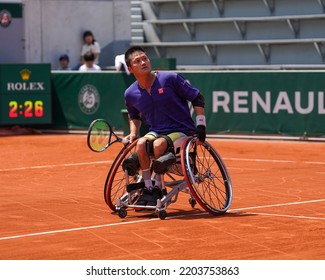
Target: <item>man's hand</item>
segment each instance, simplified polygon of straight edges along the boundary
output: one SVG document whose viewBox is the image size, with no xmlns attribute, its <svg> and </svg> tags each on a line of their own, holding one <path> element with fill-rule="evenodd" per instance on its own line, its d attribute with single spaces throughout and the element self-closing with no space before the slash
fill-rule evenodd
<svg viewBox="0 0 325 280">
<path fill-rule="evenodd" d="M 197 130 L 197 134 L 198 140 L 202 143 L 204 143 L 206 138 L 206 123 L 205 116 L 203 115 L 197 115 L 196 120 Z"/>
<path fill-rule="evenodd" d="M 199 141 L 203 143 L 205 142 L 206 136 L 206 127 L 203 125 L 198 125 L 197 128 L 197 136 Z"/>
<path fill-rule="evenodd" d="M 124 138 L 128 139 L 131 143 L 137 138 L 137 135 L 133 133 L 131 133 Z"/>
</svg>

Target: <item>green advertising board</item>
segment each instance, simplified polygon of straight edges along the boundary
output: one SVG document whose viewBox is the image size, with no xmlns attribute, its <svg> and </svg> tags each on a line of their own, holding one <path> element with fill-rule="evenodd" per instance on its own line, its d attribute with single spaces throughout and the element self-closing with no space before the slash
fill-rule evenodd
<svg viewBox="0 0 325 280">
<path fill-rule="evenodd" d="M 185 72 L 181 74 L 194 85 L 199 88 L 204 95 L 206 102 L 207 130 L 211 133 L 239 133 L 262 134 L 297 135 L 306 136 L 320 136 L 325 135 L 325 72 L 321 71 L 236 71 L 226 71 L 222 72 L 216 72 L 196 73 Z"/>
<path fill-rule="evenodd" d="M 187 79 L 191 84 L 200 89 L 205 98 L 205 109 L 207 125 L 207 132 L 212 134 L 223 133 L 268 134 L 308 136 L 325 136 L 325 71 L 227 71 L 199 72 L 183 71 L 179 73 Z M 125 90 L 135 79 L 132 75 L 128 76 L 124 73 L 102 71 L 98 73 L 71 73 L 58 72 L 52 73 L 53 99 L 53 125 L 58 128 L 88 128 L 91 121 L 97 118 L 103 118 L 109 121 L 115 129 L 127 130 L 125 107 L 123 94 Z"/>
<path fill-rule="evenodd" d="M 50 124 L 52 120 L 52 107 L 50 71 L 50 64 L 4 64 L 0 66 L 0 124 L 3 125 Z"/>
<path fill-rule="evenodd" d="M 56 128 L 80 129 L 87 128 L 94 119 L 102 118 L 107 120 L 115 129 L 122 129 L 125 125 L 125 121 L 121 110 L 125 109 L 124 94 L 125 89 L 134 81 L 133 75 L 128 76 L 126 73 L 100 71 L 96 72 L 84 72 L 52 71 L 53 102 L 53 121 Z"/>
</svg>

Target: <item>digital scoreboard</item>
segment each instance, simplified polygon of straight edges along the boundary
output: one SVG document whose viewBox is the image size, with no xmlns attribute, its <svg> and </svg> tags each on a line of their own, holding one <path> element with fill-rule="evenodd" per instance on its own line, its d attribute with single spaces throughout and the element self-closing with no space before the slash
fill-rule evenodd
<svg viewBox="0 0 325 280">
<path fill-rule="evenodd" d="M 0 125 L 50 124 L 52 120 L 52 114 L 51 79 L 50 64 L 2 64 L 0 67 Z"/>
</svg>

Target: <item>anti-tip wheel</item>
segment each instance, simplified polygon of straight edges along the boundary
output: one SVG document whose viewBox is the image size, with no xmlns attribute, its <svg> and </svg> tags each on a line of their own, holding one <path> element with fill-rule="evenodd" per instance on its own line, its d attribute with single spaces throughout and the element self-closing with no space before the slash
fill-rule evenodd
<svg viewBox="0 0 325 280">
<path fill-rule="evenodd" d="M 190 199 L 189 197 L 189 204 L 190 204 L 193 209 L 197 203 L 195 199 L 196 198 L 191 197 Z"/>
<path fill-rule="evenodd" d="M 125 218 L 127 215 L 127 210 L 126 209 L 122 207 L 122 209 L 121 207 L 118 211 L 118 216 L 121 218 Z"/>
<path fill-rule="evenodd" d="M 158 217 L 162 220 L 164 220 L 167 216 L 167 212 L 164 210 L 162 210 L 158 212 Z"/>
</svg>

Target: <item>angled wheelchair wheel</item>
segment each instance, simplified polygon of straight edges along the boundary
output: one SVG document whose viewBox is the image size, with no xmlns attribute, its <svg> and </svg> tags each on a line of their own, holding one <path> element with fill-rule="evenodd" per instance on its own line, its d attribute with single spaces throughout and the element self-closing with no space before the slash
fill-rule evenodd
<svg viewBox="0 0 325 280">
<path fill-rule="evenodd" d="M 114 161 L 108 173 L 105 184 L 104 191 L 104 198 L 107 205 L 114 211 L 116 211 L 116 204 L 118 198 L 124 200 L 126 203 L 128 198 L 126 188 L 128 183 L 130 184 L 139 182 L 141 179 L 140 175 L 137 171 L 134 176 L 127 176 L 125 172 L 124 172 L 122 168 L 122 164 L 125 159 L 130 156 L 131 153 L 135 151 L 137 139 L 130 144 L 122 149 Z M 127 203 L 132 203 L 131 201 Z"/>
<path fill-rule="evenodd" d="M 226 167 L 222 159 L 215 149 L 206 141 L 203 145 L 197 145 L 197 141 L 196 137 L 186 139 L 183 143 L 181 153 L 181 162 L 184 175 L 187 184 L 190 189 L 193 196 L 201 206 L 204 209 L 212 215 L 217 215 L 224 214 L 230 207 L 232 200 L 232 185 L 230 177 Z"/>
</svg>

